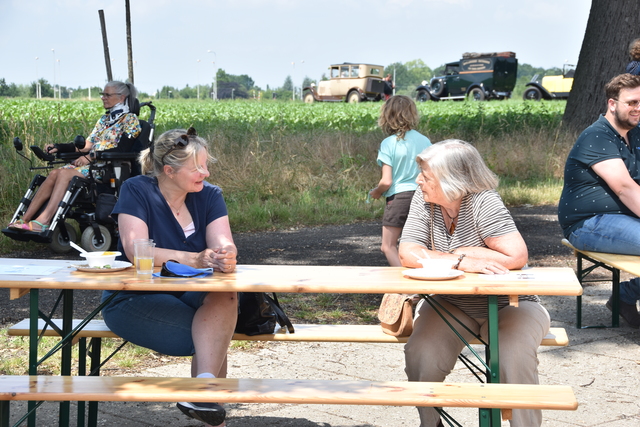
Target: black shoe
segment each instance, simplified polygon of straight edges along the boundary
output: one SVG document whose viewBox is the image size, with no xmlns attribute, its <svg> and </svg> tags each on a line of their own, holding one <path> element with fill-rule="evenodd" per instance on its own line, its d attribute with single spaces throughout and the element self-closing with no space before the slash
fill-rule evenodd
<svg viewBox="0 0 640 427">
<path fill-rule="evenodd" d="M 226 413 L 225 409 L 220 405 L 216 403 L 204 402 L 192 403 L 194 402 L 178 402 L 177 406 L 185 415 L 210 425 L 215 426 L 223 423 L 225 419 Z"/>
<path fill-rule="evenodd" d="M 636 329 L 640 328 L 640 314 L 639 314 L 635 303 L 633 304 L 629 304 L 619 300 L 619 312 L 620 316 L 624 319 L 629 326 Z M 612 298 L 611 296 L 605 305 L 609 310 L 613 311 Z"/>
</svg>

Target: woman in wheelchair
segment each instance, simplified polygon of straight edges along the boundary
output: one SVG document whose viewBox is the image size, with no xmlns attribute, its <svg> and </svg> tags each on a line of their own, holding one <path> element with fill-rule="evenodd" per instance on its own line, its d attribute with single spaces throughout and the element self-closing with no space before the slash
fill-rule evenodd
<svg viewBox="0 0 640 427">
<path fill-rule="evenodd" d="M 114 81 L 106 84 L 101 95 L 103 106 L 107 111 L 98 121 L 89 137 L 84 148 L 80 150 L 73 143 L 67 144 L 49 144 L 45 146 L 45 150 L 50 153 L 65 152 L 79 152 L 79 157 L 63 167 L 51 171 L 33 198 L 28 208 L 22 218 L 10 224 L 8 228 L 39 233 L 47 230 L 72 178 L 76 176 L 87 177 L 89 173 L 89 166 L 93 159 L 92 152 L 103 151 L 117 148 L 123 136 L 130 142 L 141 133 L 141 127 L 137 116 L 130 112 L 130 100 L 135 100 L 137 96 L 137 90 L 132 84 Z M 48 199 L 48 205 L 39 213 L 39 211 Z"/>
</svg>

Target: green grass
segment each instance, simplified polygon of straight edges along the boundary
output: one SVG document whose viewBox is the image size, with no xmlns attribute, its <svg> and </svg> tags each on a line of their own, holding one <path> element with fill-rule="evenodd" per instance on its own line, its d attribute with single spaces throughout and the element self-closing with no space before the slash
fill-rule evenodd
<svg viewBox="0 0 640 427">
<path fill-rule="evenodd" d="M 0 375 L 28 375 L 28 350 L 29 342 L 28 337 L 16 337 L 8 335 L 8 328 L 0 329 Z M 145 358 L 151 355 L 154 351 L 128 343 L 114 357 L 110 363 L 120 369 L 134 369 L 140 365 Z M 54 355 L 42 363 L 38 369 L 39 374 L 54 375 L 60 375 L 60 358 Z M 109 354 L 122 344 L 123 339 L 116 339 L 104 338 L 102 342 L 102 355 Z M 45 354 L 45 349 L 51 349 L 60 339 L 55 337 L 43 337 L 40 342 L 38 358 L 42 358 Z M 78 346 L 74 345 L 72 352 L 72 360 L 78 362 Z M 76 363 L 72 368 L 72 374 L 76 376 L 78 367 Z"/>
<path fill-rule="evenodd" d="M 379 220 L 383 211 L 383 202 L 366 203 L 367 192 L 376 185 L 380 177 L 380 169 L 375 162 L 380 141 L 385 137 L 376 124 L 381 104 L 301 103 L 241 101 L 237 102 L 177 101 L 158 100 L 156 122 L 157 132 L 176 127 L 196 126 L 199 133 L 211 142 L 211 152 L 219 161 L 211 167 L 210 181 L 223 189 L 234 232 L 270 230 L 293 227 L 348 223 L 358 221 Z M 501 179 L 499 191 L 508 205 L 555 204 L 558 200 L 564 160 L 576 137 L 561 130 L 560 122 L 565 102 L 526 102 L 513 100 L 496 102 L 431 102 L 418 104 L 422 119 L 418 129 L 434 142 L 449 138 L 465 139 L 476 146 L 489 166 Z M 88 134 L 101 110 L 97 101 L 45 101 L 0 99 L 0 220 L 4 225 L 8 222 L 33 175 L 24 159 L 17 156 L 10 141 L 18 135 L 26 145 L 70 141 L 75 134 Z M 0 240 L 1 254 L 35 245 L 13 242 L 3 236 Z"/>
</svg>

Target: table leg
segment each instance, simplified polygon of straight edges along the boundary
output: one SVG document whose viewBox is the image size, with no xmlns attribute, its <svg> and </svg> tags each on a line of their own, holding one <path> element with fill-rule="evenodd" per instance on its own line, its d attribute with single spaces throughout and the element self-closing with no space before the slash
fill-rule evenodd
<svg viewBox="0 0 640 427">
<path fill-rule="evenodd" d="M 39 289 L 30 289 L 30 324 L 29 347 L 29 375 L 37 375 L 38 361 L 38 331 L 39 309 Z M 28 427 L 36 427 L 36 411 L 37 403 L 33 401 L 28 401 Z"/>
<path fill-rule="evenodd" d="M 68 336 L 71 332 L 73 328 L 73 290 L 69 289 L 66 289 L 62 291 L 63 293 L 63 310 L 62 312 L 63 324 L 62 328 L 64 337 Z M 61 376 L 71 376 L 72 354 L 73 347 L 71 339 L 66 344 L 62 346 L 61 353 Z M 70 422 L 70 401 L 60 402 L 59 423 L 59 427 L 68 427 Z"/>
<path fill-rule="evenodd" d="M 489 371 L 487 377 L 487 382 L 492 383 L 500 383 L 500 362 L 498 342 L 498 295 L 489 295 L 487 299 L 488 300 L 489 320 L 488 318 L 489 326 L 488 330 L 489 344 L 487 347 L 487 363 L 489 366 Z M 491 422 L 491 426 L 499 427 L 501 423 L 500 414 L 500 409 L 489 409 Z"/>
<path fill-rule="evenodd" d="M 0 401 L 0 427 L 9 427 L 10 417 L 10 401 Z"/>
</svg>

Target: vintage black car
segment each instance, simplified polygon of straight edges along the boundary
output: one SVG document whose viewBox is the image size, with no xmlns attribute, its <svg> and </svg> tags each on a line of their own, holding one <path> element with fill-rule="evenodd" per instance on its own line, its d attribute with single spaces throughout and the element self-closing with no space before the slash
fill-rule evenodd
<svg viewBox="0 0 640 427">
<path fill-rule="evenodd" d="M 444 75 L 432 78 L 430 82 L 423 81 L 417 89 L 416 101 L 439 100 L 443 99 L 462 100 L 466 98 L 479 101 L 494 99 L 505 99 L 510 97 L 516 83 L 517 71 L 517 60 L 514 52 L 498 52 L 494 53 L 464 53 L 461 60 L 446 64 Z"/>
</svg>

